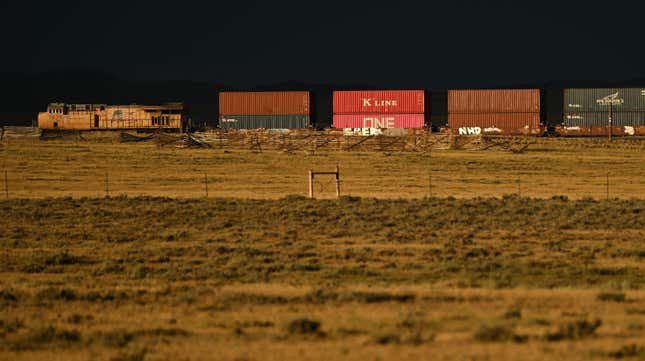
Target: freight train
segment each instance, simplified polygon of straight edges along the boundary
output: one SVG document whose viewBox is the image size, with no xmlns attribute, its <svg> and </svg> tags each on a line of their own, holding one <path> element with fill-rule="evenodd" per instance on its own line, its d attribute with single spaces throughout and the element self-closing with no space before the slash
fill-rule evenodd
<svg viewBox="0 0 645 361">
<path fill-rule="evenodd" d="M 611 134 L 618 136 L 645 135 L 645 88 L 594 88 L 590 89 L 564 89 L 561 100 L 562 110 L 557 123 L 551 125 L 547 120 L 546 91 L 539 89 L 486 89 L 448 90 L 446 99 L 447 121 L 435 130 L 461 135 L 497 134 L 502 135 L 603 136 Z M 367 134 L 379 133 L 368 129 L 397 128 L 429 128 L 435 111 L 426 107 L 432 94 L 423 90 L 367 90 L 363 91 L 332 91 L 332 128 L 353 129 L 356 133 Z M 306 122 L 309 118 L 310 100 L 306 92 L 221 92 L 220 97 L 219 127 L 227 129 L 280 128 L 305 128 L 314 126 Z M 247 118 L 241 118 L 239 113 L 245 113 Z"/>
<path fill-rule="evenodd" d="M 547 122 L 546 91 L 539 89 L 484 89 L 448 90 L 443 102 L 431 101 L 433 93 L 422 90 L 345 90 L 332 92 L 332 127 L 346 129 L 362 134 L 378 134 L 378 128 L 430 128 L 434 131 L 447 132 L 458 135 L 471 135 L 488 134 L 538 136 L 544 135 L 563 136 L 626 136 L 645 135 L 645 88 L 570 88 L 558 95 L 562 108 L 557 122 Z M 49 105 L 48 111 L 39 114 L 39 127 L 45 129 L 70 129 L 85 130 L 108 129 L 131 129 L 144 130 L 157 129 L 183 131 L 191 128 L 185 109 L 181 103 L 166 104 L 159 106 L 111 106 L 99 104 L 77 105 L 54 103 Z M 220 92 L 218 124 L 221 129 L 275 129 L 324 128 L 313 122 L 311 115 L 316 105 L 309 91 L 269 91 L 265 92 Z M 436 120 L 441 112 L 428 106 L 431 102 L 437 108 L 444 106 L 446 115 L 438 125 Z"/>
</svg>

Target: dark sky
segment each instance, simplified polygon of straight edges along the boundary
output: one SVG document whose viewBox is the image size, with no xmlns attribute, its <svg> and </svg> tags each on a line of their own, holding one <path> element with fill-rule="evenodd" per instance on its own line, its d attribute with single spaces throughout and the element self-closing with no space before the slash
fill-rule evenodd
<svg viewBox="0 0 645 361">
<path fill-rule="evenodd" d="M 2 71 L 34 73 L 65 68 L 89 68 L 113 73 L 120 77 L 151 80 L 187 79 L 238 85 L 251 85 L 290 81 L 345 84 L 359 83 L 411 87 L 488 86 L 562 80 L 625 80 L 645 76 L 643 11 L 645 7 L 642 1 L 475 1 L 471 0 L 419 1 L 350 1 L 194 1 L 96 1 L 2 2 L 0 31 L 4 53 L 0 58 Z"/>
</svg>

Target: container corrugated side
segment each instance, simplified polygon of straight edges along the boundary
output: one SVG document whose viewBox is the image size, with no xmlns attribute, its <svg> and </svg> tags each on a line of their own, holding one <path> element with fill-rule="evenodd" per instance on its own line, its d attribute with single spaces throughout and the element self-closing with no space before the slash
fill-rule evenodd
<svg viewBox="0 0 645 361">
<path fill-rule="evenodd" d="M 448 113 L 516 113 L 541 112 L 541 91 L 538 89 L 479 89 L 475 90 L 448 90 Z"/>
<path fill-rule="evenodd" d="M 333 117 L 333 128 L 379 128 L 383 129 L 388 128 L 423 128 L 425 118 L 424 114 L 335 114 Z"/>
<path fill-rule="evenodd" d="M 310 117 L 307 115 L 221 115 L 219 119 L 219 127 L 223 129 L 288 129 L 307 128 L 310 123 Z"/>
<path fill-rule="evenodd" d="M 518 134 L 533 135 L 542 133 L 541 118 L 540 113 L 475 113 L 471 114 L 461 113 L 452 113 L 448 115 L 448 125 L 455 134 L 481 134 L 479 133 Z"/>
<path fill-rule="evenodd" d="M 310 93 L 305 91 L 283 91 L 279 92 L 219 92 L 219 115 L 310 115 Z"/>
<path fill-rule="evenodd" d="M 612 100 L 617 104 L 612 106 L 615 110 L 622 111 L 645 111 L 645 88 L 586 88 L 582 89 L 570 88 L 564 90 L 563 108 L 565 113 L 574 112 L 601 111 L 608 111 L 609 106 L 605 104 Z"/>
<path fill-rule="evenodd" d="M 333 91 L 333 114 L 349 114 L 364 113 L 381 114 L 385 113 L 400 114 L 404 114 L 408 113 L 417 114 L 425 112 L 425 94 L 423 90 L 365 90 L 361 91 Z"/>
<path fill-rule="evenodd" d="M 565 113 L 564 118 L 563 125 L 568 126 L 609 126 L 609 111 L 604 112 L 577 112 Z M 645 126 L 645 111 L 636 112 L 622 111 L 612 113 L 612 126 Z"/>
</svg>

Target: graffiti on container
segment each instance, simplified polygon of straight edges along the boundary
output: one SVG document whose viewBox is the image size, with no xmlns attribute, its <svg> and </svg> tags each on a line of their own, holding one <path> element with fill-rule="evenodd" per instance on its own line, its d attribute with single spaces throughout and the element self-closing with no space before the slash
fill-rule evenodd
<svg viewBox="0 0 645 361">
<path fill-rule="evenodd" d="M 568 131 L 581 131 L 581 128 L 578 126 L 572 126 L 570 127 L 566 127 L 564 128 Z"/>
<path fill-rule="evenodd" d="M 395 117 L 363 117 L 363 128 L 395 128 Z"/>
<path fill-rule="evenodd" d="M 482 130 L 480 127 L 460 127 L 458 130 L 458 134 L 461 135 L 477 135 L 481 134 Z"/>
<path fill-rule="evenodd" d="M 502 130 L 500 128 L 494 127 L 484 128 L 484 133 L 502 133 Z"/>
<path fill-rule="evenodd" d="M 361 98 L 363 106 L 366 107 L 372 107 L 370 106 L 377 107 L 397 106 L 398 104 L 397 100 L 379 100 L 371 98 Z"/>
<path fill-rule="evenodd" d="M 220 122 L 223 123 L 234 123 L 238 122 L 238 120 L 234 118 L 221 118 Z"/>
<path fill-rule="evenodd" d="M 567 115 L 566 118 L 569 119 L 577 119 L 581 120 L 585 118 L 584 117 L 580 115 Z"/>
<path fill-rule="evenodd" d="M 366 136 L 371 136 L 382 135 L 383 133 L 381 129 L 375 128 L 371 128 L 367 127 L 369 128 L 344 128 L 343 131 L 343 135 Z"/>
<path fill-rule="evenodd" d="M 625 126 L 624 129 L 625 134 L 630 135 L 635 135 L 635 131 L 633 126 Z"/>
</svg>

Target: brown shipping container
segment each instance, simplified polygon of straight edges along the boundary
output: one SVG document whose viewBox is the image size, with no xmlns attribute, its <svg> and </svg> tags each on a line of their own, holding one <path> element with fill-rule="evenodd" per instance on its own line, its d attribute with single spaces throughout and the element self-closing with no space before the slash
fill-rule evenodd
<svg viewBox="0 0 645 361">
<path fill-rule="evenodd" d="M 306 91 L 282 91 L 280 92 L 219 92 L 219 115 L 310 115 L 310 94 Z"/>
<path fill-rule="evenodd" d="M 448 113 L 509 113 L 540 112 L 540 106 L 541 102 L 539 89 L 491 89 L 487 90 L 448 90 Z"/>
<path fill-rule="evenodd" d="M 448 125 L 454 134 L 498 134 L 537 135 L 542 133 L 539 113 L 477 113 L 473 114 L 461 113 L 452 113 L 448 115 Z"/>
</svg>

